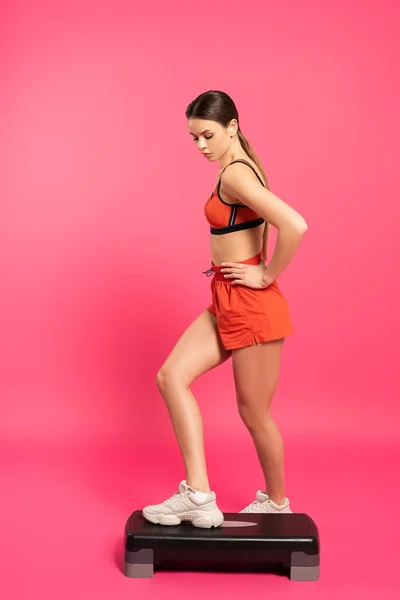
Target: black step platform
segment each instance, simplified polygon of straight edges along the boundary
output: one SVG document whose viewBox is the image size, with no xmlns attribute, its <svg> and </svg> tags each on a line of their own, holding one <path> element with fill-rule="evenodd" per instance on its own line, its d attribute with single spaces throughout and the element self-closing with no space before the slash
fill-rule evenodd
<svg viewBox="0 0 400 600">
<path fill-rule="evenodd" d="M 141 511 L 137 509 L 126 522 L 124 540 L 125 551 L 124 566 L 124 575 L 133 578 L 151 578 L 157 570 L 182 570 L 269 572 L 286 575 L 292 580 L 314 581 L 319 578 L 320 550 L 318 530 L 313 520 L 304 513 L 270 514 L 224 513 L 224 523 L 219 528 L 203 529 L 195 527 L 189 523 L 183 523 L 177 526 L 154 525 L 145 520 Z"/>
</svg>

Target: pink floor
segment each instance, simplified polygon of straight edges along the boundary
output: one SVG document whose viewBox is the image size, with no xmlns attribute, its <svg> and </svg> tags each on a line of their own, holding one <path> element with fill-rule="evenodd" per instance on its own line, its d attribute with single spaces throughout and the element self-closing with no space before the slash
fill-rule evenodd
<svg viewBox="0 0 400 600">
<path fill-rule="evenodd" d="M 130 513 L 148 503 L 158 501 L 173 493 L 183 475 L 178 453 L 173 449 L 166 454 L 163 445 L 146 461 L 146 447 L 133 445 L 86 447 L 52 445 L 4 444 L 1 449 L 1 536 L 0 565 L 2 597 L 8 600 L 91 598 L 113 600 L 125 598 L 177 598 L 190 596 L 196 598 L 241 598 L 246 594 L 261 598 L 273 591 L 275 598 L 341 599 L 364 598 L 398 599 L 400 590 L 398 568 L 399 499 L 398 478 L 399 448 L 392 445 L 375 444 L 321 443 L 314 439 L 307 443 L 290 440 L 286 442 L 287 493 L 296 512 L 306 512 L 317 522 L 321 539 L 321 574 L 318 582 L 291 582 L 287 578 L 271 574 L 157 572 L 153 579 L 137 580 L 126 578 L 121 571 L 124 524 Z M 219 499 L 220 508 L 228 513 L 238 511 L 252 499 L 256 487 L 262 485 L 251 444 L 243 443 L 240 453 L 233 447 L 209 448 L 210 479 Z"/>
</svg>

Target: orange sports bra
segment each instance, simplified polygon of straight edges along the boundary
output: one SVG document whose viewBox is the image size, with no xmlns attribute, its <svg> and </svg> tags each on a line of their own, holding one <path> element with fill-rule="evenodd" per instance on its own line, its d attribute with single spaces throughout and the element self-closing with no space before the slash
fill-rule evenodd
<svg viewBox="0 0 400 600">
<path fill-rule="evenodd" d="M 233 164 L 236 162 L 241 162 L 246 164 L 252 169 L 264 187 L 266 186 L 256 171 L 250 163 L 242 159 L 238 159 L 228 164 L 223 170 L 219 179 L 211 195 L 205 204 L 204 211 L 206 218 L 210 225 L 210 234 L 219 235 L 241 230 L 252 228 L 260 225 L 266 221 L 250 208 L 242 204 L 230 204 L 224 201 L 220 195 L 220 189 L 222 174 L 229 164 Z"/>
</svg>

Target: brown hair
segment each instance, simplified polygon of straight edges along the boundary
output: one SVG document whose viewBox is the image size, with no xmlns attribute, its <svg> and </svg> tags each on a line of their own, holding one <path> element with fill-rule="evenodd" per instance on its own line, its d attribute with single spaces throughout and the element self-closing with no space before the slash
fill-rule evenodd
<svg viewBox="0 0 400 600">
<path fill-rule="evenodd" d="M 232 119 L 236 119 L 238 124 L 238 138 L 243 149 L 250 158 L 257 166 L 267 189 L 269 189 L 268 179 L 260 162 L 254 151 L 240 129 L 238 112 L 234 102 L 226 93 L 216 90 L 210 90 L 201 94 L 190 103 L 186 110 L 186 118 L 196 118 L 204 120 L 211 120 L 217 122 L 223 127 L 227 127 Z M 263 234 L 263 245 L 262 250 L 264 260 L 267 260 L 267 243 L 270 224 L 266 221 Z"/>
</svg>

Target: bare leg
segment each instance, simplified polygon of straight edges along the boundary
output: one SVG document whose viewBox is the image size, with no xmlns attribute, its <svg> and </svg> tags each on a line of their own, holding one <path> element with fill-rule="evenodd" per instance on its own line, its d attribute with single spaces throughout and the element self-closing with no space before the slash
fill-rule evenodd
<svg viewBox="0 0 400 600">
<path fill-rule="evenodd" d="M 157 375 L 157 384 L 166 404 L 185 466 L 187 483 L 196 490 L 204 492 L 210 491 L 205 458 L 202 419 L 198 405 L 189 387 L 198 376 L 226 361 L 233 353 L 224 349 L 218 331 L 215 317 L 205 310 L 188 328 L 183 334 L 161 368 Z"/>
<path fill-rule="evenodd" d="M 284 479 L 284 451 L 282 437 L 270 414 L 270 406 L 279 378 L 281 352 L 283 347 L 284 338 L 243 348 L 233 351 L 232 358 L 237 400 L 239 413 L 244 423 L 252 436 L 265 480 L 266 490 L 271 500 L 278 504 L 282 504 L 285 498 Z"/>
</svg>

